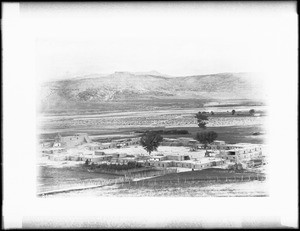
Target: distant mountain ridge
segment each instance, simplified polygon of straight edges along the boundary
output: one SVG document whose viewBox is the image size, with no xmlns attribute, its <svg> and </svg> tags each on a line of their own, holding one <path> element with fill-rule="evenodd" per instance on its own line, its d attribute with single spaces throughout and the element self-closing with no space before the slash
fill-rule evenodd
<svg viewBox="0 0 300 231">
<path fill-rule="evenodd" d="M 175 99 L 202 99 L 223 100 L 240 99 L 259 100 L 263 98 L 263 90 L 259 81 L 254 81 L 252 77 L 253 73 L 224 73 L 204 75 L 198 75 L 179 77 L 170 77 L 154 71 L 149 72 L 117 72 L 107 75 L 94 74 L 85 76 L 56 81 L 46 82 L 41 85 L 40 94 L 42 108 L 45 110 L 56 108 L 64 107 L 69 104 L 84 103 L 90 103 L 94 104 L 106 102 L 132 102 L 136 100 Z"/>
<path fill-rule="evenodd" d="M 94 74 L 90 74 L 74 75 L 77 77 L 71 76 L 65 76 L 65 78 L 61 78 L 53 79 L 45 82 L 47 82 L 62 81 L 74 79 L 81 79 L 96 78 L 105 77 L 112 74 L 110 74 L 106 74 L 92 73 Z M 114 74 L 126 73 L 135 75 L 139 76 L 140 75 L 148 75 L 164 77 L 171 77 L 171 76 L 164 74 L 158 72 L 153 70 L 154 71 L 142 72 L 137 72 L 121 71 L 117 71 L 113 73 Z"/>
</svg>

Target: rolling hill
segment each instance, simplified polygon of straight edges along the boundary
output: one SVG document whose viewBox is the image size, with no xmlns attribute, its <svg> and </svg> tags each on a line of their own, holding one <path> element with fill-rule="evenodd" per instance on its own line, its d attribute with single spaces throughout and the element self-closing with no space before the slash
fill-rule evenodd
<svg viewBox="0 0 300 231">
<path fill-rule="evenodd" d="M 251 78 L 252 73 L 223 73 L 207 75 L 200 75 L 180 77 L 170 77 L 165 75 L 161 75 L 157 72 L 153 71 L 144 73 L 116 72 L 106 76 L 94 74 L 90 76 L 79 77 L 57 81 L 51 81 L 42 84 L 40 90 L 40 107 L 41 111 L 68 109 L 76 110 L 81 108 L 92 109 L 98 105 L 109 104 L 119 104 L 117 105 L 132 104 L 135 102 L 144 102 L 144 104 L 150 104 L 156 101 L 167 101 L 174 102 L 182 100 L 211 100 L 215 101 L 234 100 L 238 99 L 259 101 L 263 99 L 263 90 L 261 84 Z"/>
</svg>

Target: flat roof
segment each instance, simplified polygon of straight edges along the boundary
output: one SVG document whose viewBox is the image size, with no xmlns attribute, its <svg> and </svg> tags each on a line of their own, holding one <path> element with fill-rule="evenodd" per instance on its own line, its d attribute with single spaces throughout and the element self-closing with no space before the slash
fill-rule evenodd
<svg viewBox="0 0 300 231">
<path fill-rule="evenodd" d="M 198 161 L 200 160 L 195 161 L 191 160 L 183 161 L 174 161 L 174 163 L 180 163 L 185 164 L 183 163 L 196 164 L 205 164 L 210 163 L 216 161 L 221 161 L 221 159 L 216 159 L 218 160 L 207 160 L 203 162 L 204 161 Z"/>
<path fill-rule="evenodd" d="M 100 156 L 96 155 L 98 156 L 92 155 L 84 155 L 85 158 L 100 158 L 107 157 L 111 157 L 111 155 L 104 155 Z"/>
<path fill-rule="evenodd" d="M 63 154 L 59 153 L 61 154 L 56 154 L 50 155 L 56 157 L 63 156 L 61 157 L 71 156 L 67 153 L 61 153 Z"/>
<path fill-rule="evenodd" d="M 101 146 L 101 144 L 97 143 L 87 143 L 83 145 L 88 147 L 92 146 Z"/>
<path fill-rule="evenodd" d="M 190 163 L 195 164 L 196 162 L 197 161 L 187 160 L 185 161 L 173 161 L 176 163 Z"/>
<path fill-rule="evenodd" d="M 187 137 L 180 137 L 176 139 L 181 140 L 190 140 L 197 141 L 197 140 Z"/>
<path fill-rule="evenodd" d="M 190 156 L 187 154 L 177 154 L 173 153 L 175 154 L 169 154 L 165 156 Z"/>
<path fill-rule="evenodd" d="M 219 158 L 202 158 L 204 159 L 197 160 L 196 163 L 199 164 L 204 164 L 212 162 L 223 161 L 225 161 L 223 159 Z"/>
<path fill-rule="evenodd" d="M 169 163 L 174 161 L 171 160 L 162 160 L 164 161 L 160 161 L 160 163 Z"/>
<path fill-rule="evenodd" d="M 149 156 L 135 156 L 136 158 L 145 159 L 151 159 L 151 157 Z"/>
<path fill-rule="evenodd" d="M 62 150 L 66 148 L 60 147 L 50 147 L 49 148 L 45 148 L 41 149 L 44 151 L 49 150 Z"/>
<path fill-rule="evenodd" d="M 241 150 L 232 149 L 228 149 L 230 150 L 225 150 L 223 151 L 228 152 L 232 151 L 233 152 L 239 151 Z"/>
<path fill-rule="evenodd" d="M 259 144 L 245 143 L 238 143 L 234 145 L 238 146 L 236 145 L 247 146 L 261 146 Z"/>
</svg>

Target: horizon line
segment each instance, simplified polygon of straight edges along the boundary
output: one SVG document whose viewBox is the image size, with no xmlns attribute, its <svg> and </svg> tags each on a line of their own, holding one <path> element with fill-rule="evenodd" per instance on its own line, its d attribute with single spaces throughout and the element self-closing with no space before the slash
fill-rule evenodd
<svg viewBox="0 0 300 231">
<path fill-rule="evenodd" d="M 171 75 L 159 72 L 160 71 L 153 70 L 151 71 L 116 71 L 109 73 L 100 73 L 80 74 L 71 74 L 69 75 L 74 75 L 74 77 L 65 77 L 61 76 L 56 78 L 51 79 L 42 81 L 40 82 L 62 81 L 71 79 L 82 78 L 93 75 L 102 75 L 98 77 L 105 77 L 118 73 L 127 73 L 135 75 L 147 75 L 160 77 L 169 78 L 181 78 L 186 77 L 201 76 L 205 76 L 221 74 L 227 74 L 232 73 L 230 74 L 245 73 L 257 73 L 257 71 L 245 71 L 229 72 L 231 71 L 209 73 L 203 74 L 199 74 L 179 75 Z M 147 72 L 156 72 L 159 74 L 155 75 L 151 74 L 147 74 Z M 143 74 L 137 74 L 139 73 L 145 73 Z"/>
</svg>

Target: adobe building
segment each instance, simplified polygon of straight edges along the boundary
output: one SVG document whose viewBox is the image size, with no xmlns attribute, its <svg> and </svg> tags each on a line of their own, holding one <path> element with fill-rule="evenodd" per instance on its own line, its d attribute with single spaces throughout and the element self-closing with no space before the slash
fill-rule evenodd
<svg viewBox="0 0 300 231">
<path fill-rule="evenodd" d="M 85 143 L 89 143 L 91 142 L 89 137 L 88 137 L 87 133 L 77 133 L 72 136 L 61 136 L 59 133 L 55 138 L 55 142 L 60 143 L 61 143 L 61 146 L 66 147 L 74 147 L 78 145 L 84 144 Z"/>
<path fill-rule="evenodd" d="M 253 159 L 260 158 L 262 157 L 262 147 L 254 145 L 245 146 L 241 148 L 228 150 L 221 150 L 219 155 L 217 155 L 223 159 L 233 162 L 249 161 Z"/>
<path fill-rule="evenodd" d="M 59 147 L 52 147 L 48 148 L 42 148 L 41 150 L 43 154 L 55 154 L 65 152 L 65 148 Z"/>
</svg>

